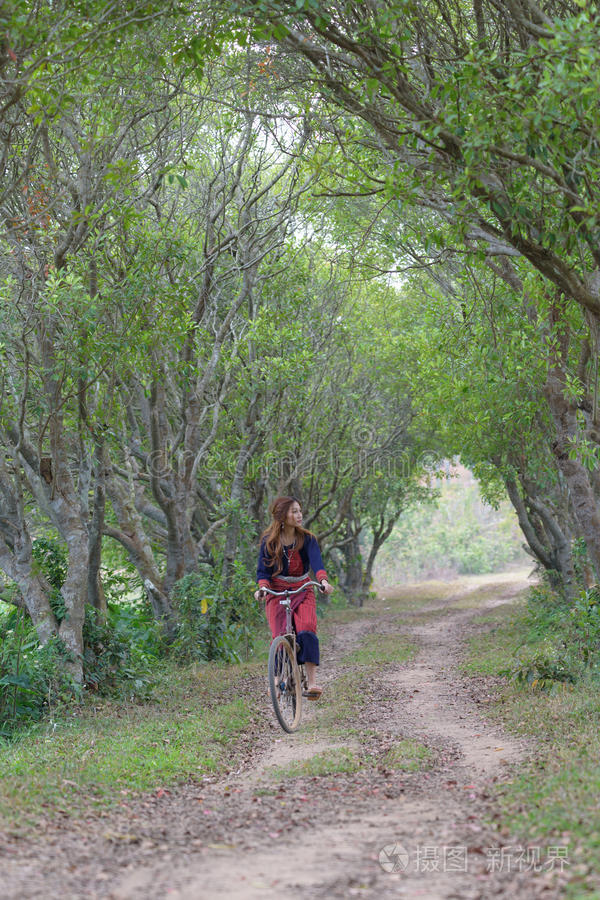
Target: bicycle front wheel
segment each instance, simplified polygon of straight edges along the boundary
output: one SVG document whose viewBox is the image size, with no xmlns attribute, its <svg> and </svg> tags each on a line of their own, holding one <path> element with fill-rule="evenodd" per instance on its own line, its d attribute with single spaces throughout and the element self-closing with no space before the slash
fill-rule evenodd
<svg viewBox="0 0 600 900">
<path fill-rule="evenodd" d="M 278 720 L 285 732 L 291 733 L 296 730 L 300 722 L 302 709 L 302 689 L 300 672 L 292 646 L 286 636 L 277 636 L 270 647 L 268 666 L 270 691 L 273 707 Z"/>
</svg>

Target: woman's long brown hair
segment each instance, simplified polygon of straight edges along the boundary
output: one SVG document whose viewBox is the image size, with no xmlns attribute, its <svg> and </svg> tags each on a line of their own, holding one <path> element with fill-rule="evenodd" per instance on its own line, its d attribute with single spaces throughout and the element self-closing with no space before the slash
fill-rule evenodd
<svg viewBox="0 0 600 900">
<path fill-rule="evenodd" d="M 283 549 L 282 532 L 285 525 L 287 514 L 291 506 L 296 502 L 302 505 L 295 497 L 283 496 L 275 498 L 270 507 L 270 512 L 272 520 L 268 528 L 263 533 L 260 540 L 265 539 L 265 557 L 268 565 L 273 566 L 273 575 L 281 574 L 283 568 Z M 295 526 L 296 536 L 296 550 L 300 550 L 304 543 L 305 537 L 314 537 L 311 532 L 299 526 Z"/>
</svg>

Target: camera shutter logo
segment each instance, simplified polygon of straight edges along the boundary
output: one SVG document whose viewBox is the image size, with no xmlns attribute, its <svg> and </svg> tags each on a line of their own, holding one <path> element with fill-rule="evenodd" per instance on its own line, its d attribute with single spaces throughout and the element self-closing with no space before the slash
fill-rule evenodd
<svg viewBox="0 0 600 900">
<path fill-rule="evenodd" d="M 408 852 L 401 845 L 396 843 L 387 845 L 382 848 L 379 854 L 379 862 L 383 870 L 389 873 L 398 873 L 406 870 L 409 862 Z"/>
</svg>

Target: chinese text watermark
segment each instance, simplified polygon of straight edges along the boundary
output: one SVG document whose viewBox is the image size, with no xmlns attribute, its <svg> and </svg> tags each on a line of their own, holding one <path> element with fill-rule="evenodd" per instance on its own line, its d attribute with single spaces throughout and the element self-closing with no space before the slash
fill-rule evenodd
<svg viewBox="0 0 600 900">
<path fill-rule="evenodd" d="M 418 845 L 411 854 L 400 843 L 391 843 L 380 849 L 379 862 L 383 870 L 390 873 L 413 872 L 421 873 L 436 872 L 468 872 L 469 852 L 467 846 L 453 845 Z M 564 845 L 555 845 L 546 847 L 536 846 L 525 847 L 516 845 L 483 848 L 487 872 L 532 872 L 536 873 L 556 871 L 563 872 L 569 865 L 568 847 Z M 481 857 L 481 851 L 477 851 L 477 857 Z"/>
</svg>

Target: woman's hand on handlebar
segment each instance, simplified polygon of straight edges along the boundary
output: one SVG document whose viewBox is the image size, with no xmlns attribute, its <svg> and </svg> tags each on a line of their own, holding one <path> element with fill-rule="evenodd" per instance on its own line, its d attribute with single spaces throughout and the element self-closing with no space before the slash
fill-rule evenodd
<svg viewBox="0 0 600 900">
<path fill-rule="evenodd" d="M 329 583 L 325 578 L 321 582 L 321 591 L 325 594 L 330 594 L 334 591 L 334 586 Z"/>
<path fill-rule="evenodd" d="M 254 597 L 257 602 L 262 599 L 266 599 L 266 592 L 264 588 L 260 588 L 255 591 L 254 596 Z"/>
</svg>

